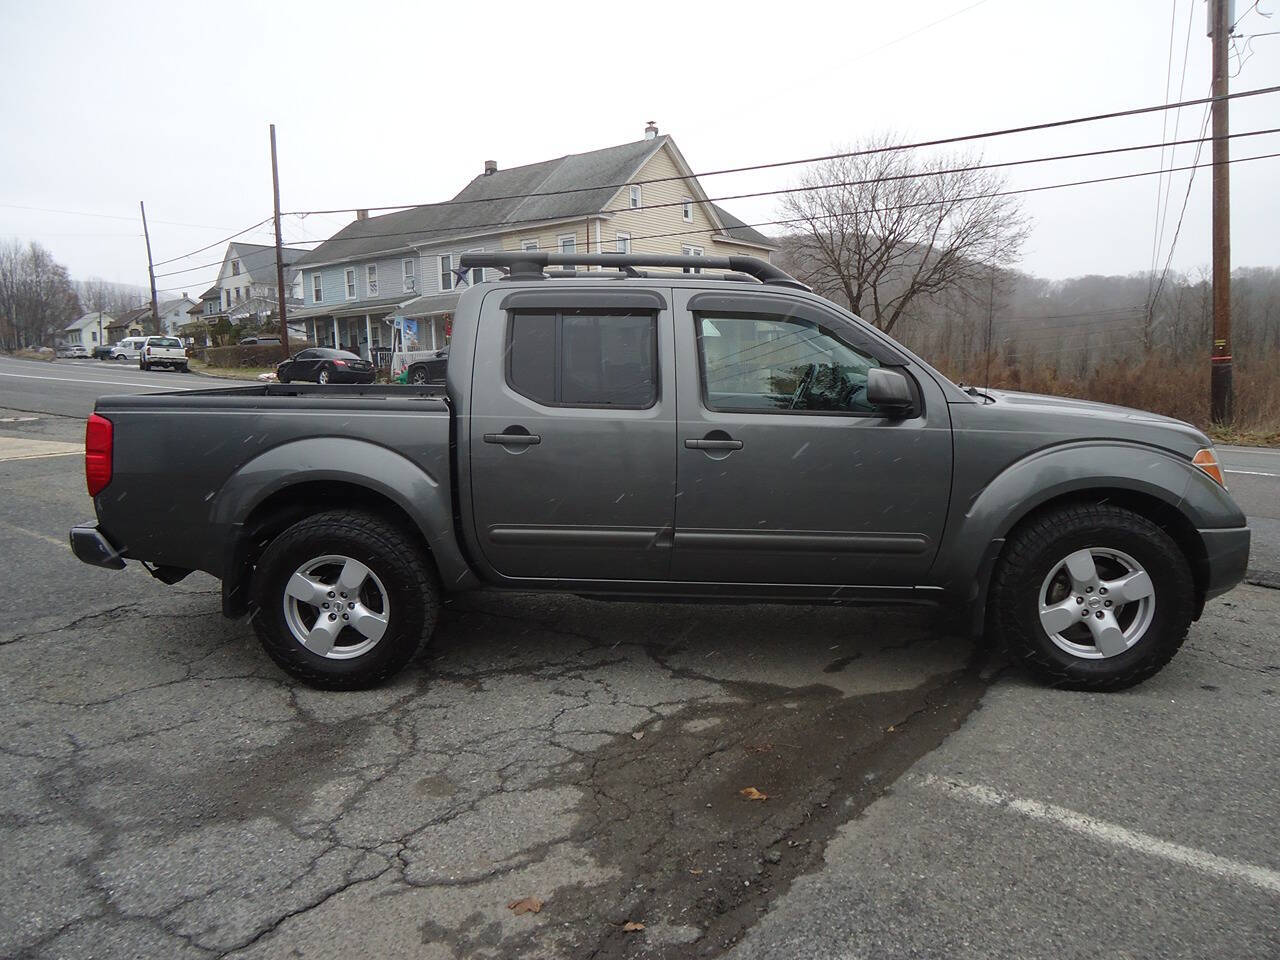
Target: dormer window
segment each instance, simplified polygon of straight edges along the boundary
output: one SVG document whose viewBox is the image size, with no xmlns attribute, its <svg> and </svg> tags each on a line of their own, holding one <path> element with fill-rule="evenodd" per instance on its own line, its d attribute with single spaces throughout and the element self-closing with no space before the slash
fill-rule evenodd
<svg viewBox="0 0 1280 960">
<path fill-rule="evenodd" d="M 238 276 L 240 273 L 240 262 L 237 260 L 232 260 L 231 263 L 231 268 L 232 276 Z"/>
</svg>

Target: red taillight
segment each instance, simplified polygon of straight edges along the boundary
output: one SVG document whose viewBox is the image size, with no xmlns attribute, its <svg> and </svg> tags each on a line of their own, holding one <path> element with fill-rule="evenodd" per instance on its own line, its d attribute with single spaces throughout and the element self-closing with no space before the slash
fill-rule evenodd
<svg viewBox="0 0 1280 960">
<path fill-rule="evenodd" d="M 85 449 L 85 472 L 88 491 L 91 497 L 95 496 L 108 485 L 112 477 L 113 425 L 111 421 L 95 413 L 90 416 L 86 426 Z"/>
<path fill-rule="evenodd" d="M 347 366 L 347 361 L 340 359 L 335 359 L 333 362 L 335 366 Z"/>
</svg>

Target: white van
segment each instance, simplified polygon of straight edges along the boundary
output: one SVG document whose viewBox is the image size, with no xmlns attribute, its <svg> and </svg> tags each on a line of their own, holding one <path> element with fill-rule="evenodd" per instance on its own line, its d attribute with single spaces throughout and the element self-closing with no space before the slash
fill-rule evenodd
<svg viewBox="0 0 1280 960">
<path fill-rule="evenodd" d="M 110 358 L 114 360 L 133 360 L 138 359 L 142 348 L 147 338 L 143 336 L 135 336 L 125 338 L 115 344 L 111 349 Z"/>
</svg>

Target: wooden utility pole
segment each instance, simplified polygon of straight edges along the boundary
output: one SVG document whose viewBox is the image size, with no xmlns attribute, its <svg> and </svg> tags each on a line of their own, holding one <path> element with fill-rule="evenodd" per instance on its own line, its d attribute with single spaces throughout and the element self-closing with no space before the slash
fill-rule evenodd
<svg viewBox="0 0 1280 960">
<path fill-rule="evenodd" d="M 275 126 L 270 123 L 270 138 L 273 191 L 276 269 L 278 296 L 278 311 L 280 323 L 280 336 L 283 347 L 283 358 L 288 359 L 291 354 L 286 309 L 287 294 L 284 281 L 284 270 L 279 183 Z"/>
<path fill-rule="evenodd" d="M 1212 49 L 1213 98 L 1212 250 L 1213 342 L 1211 357 L 1211 420 L 1216 423 L 1230 422 L 1233 412 L 1232 363 L 1230 308 L 1230 243 L 1229 158 L 1228 45 L 1231 27 L 1231 0 L 1210 0 Z"/>
<path fill-rule="evenodd" d="M 159 326 L 158 301 L 156 286 L 156 281 L 149 238 L 149 232 L 146 218 L 144 201 L 140 201 L 140 206 L 148 263 L 150 285 L 152 316 L 156 334 L 160 333 Z"/>
</svg>

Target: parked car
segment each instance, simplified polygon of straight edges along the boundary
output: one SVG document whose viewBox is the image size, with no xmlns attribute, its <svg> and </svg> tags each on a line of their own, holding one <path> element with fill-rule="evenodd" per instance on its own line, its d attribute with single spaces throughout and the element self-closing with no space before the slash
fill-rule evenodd
<svg viewBox="0 0 1280 960">
<path fill-rule="evenodd" d="M 87 348 L 81 344 L 65 344 L 56 348 L 55 352 L 55 356 L 59 358 L 87 358 L 89 355 Z"/>
<path fill-rule="evenodd" d="M 143 336 L 131 336 L 118 341 L 111 349 L 110 358 L 114 360 L 133 360 L 139 357 L 143 344 L 147 338 Z"/>
<path fill-rule="evenodd" d="M 448 349 L 442 349 L 427 358 L 414 361 L 408 364 L 402 376 L 398 379 L 402 382 L 417 386 L 432 384 L 445 384 L 448 358 Z"/>
<path fill-rule="evenodd" d="M 756 258 L 521 252 L 462 255 L 461 267 L 506 270 L 509 276 L 465 289 L 457 302 L 446 389 L 375 386 L 341 392 L 274 384 L 99 399 L 86 431 L 86 476 L 98 521 L 71 530 L 73 551 L 85 562 L 118 569 L 137 559 L 167 583 L 199 569 L 221 579 L 224 614 L 250 614 L 266 653 L 293 675 L 317 687 L 356 688 L 380 682 L 402 668 L 431 633 L 445 594 L 476 589 L 564 592 L 613 598 L 939 604 L 955 611 L 951 622 L 987 632 L 1032 674 L 1053 685 L 1100 691 L 1123 689 L 1152 676 L 1173 657 L 1207 601 L 1242 581 L 1251 533 L 1225 486 L 1211 441 L 1194 426 L 1165 417 L 1092 402 L 958 386 L 876 328 Z M 544 276 L 547 265 L 613 267 L 613 275 Z M 656 266 L 731 271 L 754 279 L 637 270 Z"/>
<path fill-rule="evenodd" d="M 93 359 L 103 360 L 104 359 L 110 359 L 114 347 L 110 344 L 100 344 L 93 347 L 91 354 Z"/>
<path fill-rule="evenodd" d="M 303 350 L 277 365 L 277 379 L 286 384 L 295 381 L 307 381 L 323 384 L 335 383 L 362 384 L 373 384 L 376 372 L 372 363 L 362 359 L 354 353 L 332 348 L 316 347 Z"/>
<path fill-rule="evenodd" d="M 182 372 L 188 372 L 189 368 L 186 350 L 179 338 L 168 336 L 150 336 L 145 338 L 139 355 L 139 368 L 145 372 L 157 366 L 170 368 Z"/>
<path fill-rule="evenodd" d="M 280 336 L 265 335 L 260 336 L 249 336 L 239 341 L 239 345 L 281 344 Z"/>
</svg>

